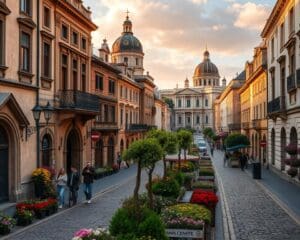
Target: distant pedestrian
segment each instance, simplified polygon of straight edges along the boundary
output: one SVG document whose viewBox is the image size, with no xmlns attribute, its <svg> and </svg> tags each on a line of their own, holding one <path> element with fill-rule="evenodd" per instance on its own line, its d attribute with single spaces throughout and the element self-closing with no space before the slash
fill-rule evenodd
<svg viewBox="0 0 300 240">
<path fill-rule="evenodd" d="M 59 200 L 59 208 L 62 208 L 64 204 L 64 198 L 65 190 L 67 183 L 67 175 L 64 169 L 65 168 L 61 168 L 57 176 L 56 180 L 57 188 L 57 192 Z"/>
<path fill-rule="evenodd" d="M 214 150 L 213 146 L 212 148 L 211 146 L 211 156 L 213 156 Z"/>
<path fill-rule="evenodd" d="M 247 152 L 244 156 L 245 160 L 244 158 L 245 164 L 245 169 L 248 169 L 248 166 L 249 156 Z"/>
<path fill-rule="evenodd" d="M 117 162 L 119 170 L 121 169 L 121 166 L 122 160 L 120 152 L 118 152 L 117 157 Z"/>
<path fill-rule="evenodd" d="M 223 166 L 226 167 L 224 166 L 228 165 L 228 160 L 229 156 L 227 152 L 224 153 Z"/>
<path fill-rule="evenodd" d="M 84 191 L 86 198 L 86 202 L 90 204 L 91 203 L 92 193 L 92 186 L 94 178 L 94 168 L 92 167 L 90 162 L 89 161 L 84 169 L 83 168 L 82 174 L 84 178 L 83 180 L 85 185 L 85 189 Z"/>
<path fill-rule="evenodd" d="M 69 199 L 69 206 L 71 206 L 71 201 L 73 206 L 77 204 L 78 193 L 79 187 L 79 174 L 76 168 L 72 167 L 71 168 L 71 172 L 68 183 L 69 188 L 70 192 Z"/>
<path fill-rule="evenodd" d="M 240 154 L 239 161 L 240 159 L 240 167 L 242 171 L 244 171 L 246 160 L 246 158 L 244 154 Z"/>
</svg>

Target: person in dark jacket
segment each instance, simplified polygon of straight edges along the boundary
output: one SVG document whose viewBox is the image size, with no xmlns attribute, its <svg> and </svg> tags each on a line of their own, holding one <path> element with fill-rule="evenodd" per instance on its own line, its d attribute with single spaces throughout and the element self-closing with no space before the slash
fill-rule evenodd
<svg viewBox="0 0 300 240">
<path fill-rule="evenodd" d="M 76 168 L 72 167 L 71 168 L 71 172 L 69 176 L 68 182 L 68 186 L 70 191 L 69 202 L 70 207 L 71 206 L 71 201 L 73 206 L 77 204 L 78 193 L 80 181 L 79 183 L 79 174 Z"/>
<path fill-rule="evenodd" d="M 86 198 L 87 203 L 91 203 L 92 193 L 92 186 L 94 178 L 94 168 L 92 167 L 90 162 L 89 161 L 84 169 L 83 168 L 82 174 L 84 178 L 83 181 L 85 185 L 85 189 L 84 191 Z"/>
</svg>

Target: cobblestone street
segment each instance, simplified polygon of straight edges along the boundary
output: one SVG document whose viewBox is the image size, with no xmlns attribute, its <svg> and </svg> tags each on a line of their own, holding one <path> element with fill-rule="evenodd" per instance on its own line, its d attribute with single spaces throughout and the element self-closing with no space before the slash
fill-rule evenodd
<svg viewBox="0 0 300 240">
<path fill-rule="evenodd" d="M 131 167 L 130 169 L 122 170 L 120 174 L 115 176 L 113 175 L 103 179 L 100 179 L 95 185 L 99 185 L 99 182 L 103 181 L 105 186 L 110 184 L 112 188 L 97 196 L 96 196 L 91 205 L 81 204 L 71 209 L 69 209 L 57 215 L 47 219 L 43 222 L 31 227 L 22 233 L 10 236 L 6 239 L 23 240 L 70 240 L 76 231 L 83 228 L 107 227 L 112 216 L 123 200 L 129 196 L 132 195 L 135 184 L 135 176 L 136 174 L 135 167 Z M 144 186 L 147 178 L 145 172 L 144 172 L 142 176 L 141 191 L 145 190 Z M 159 163 L 156 169 L 156 174 L 161 173 L 161 163 Z M 99 186 L 94 187 L 99 189 Z"/>
<path fill-rule="evenodd" d="M 223 152 L 219 151 L 215 151 L 214 156 L 214 164 L 219 177 L 220 183 L 219 185 L 223 185 L 223 189 L 225 194 L 225 201 L 229 210 L 229 215 L 227 212 L 228 225 L 230 225 L 232 220 L 233 231 L 234 233 L 230 239 L 245 240 L 296 240 L 300 239 L 300 227 L 287 213 L 283 211 L 275 201 L 270 197 L 265 192 L 246 172 L 242 172 L 239 168 L 235 168 L 223 167 Z"/>
</svg>

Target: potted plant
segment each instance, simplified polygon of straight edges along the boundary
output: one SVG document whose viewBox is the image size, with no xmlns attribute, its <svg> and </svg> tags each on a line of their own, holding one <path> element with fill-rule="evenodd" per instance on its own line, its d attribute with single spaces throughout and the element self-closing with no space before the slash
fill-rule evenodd
<svg viewBox="0 0 300 240">
<path fill-rule="evenodd" d="M 47 209 L 48 211 L 48 215 L 50 215 L 56 213 L 58 210 L 58 204 L 57 200 L 53 198 L 49 198 L 48 201 L 48 205 Z"/>
<path fill-rule="evenodd" d="M 288 171 L 287 169 L 288 176 L 289 174 L 292 178 L 296 176 L 298 172 L 297 168 L 293 167 L 291 167 Z"/>
<path fill-rule="evenodd" d="M 286 152 L 290 155 L 296 155 L 298 151 L 297 146 L 297 144 L 293 143 L 288 144 L 285 148 Z"/>
<path fill-rule="evenodd" d="M 38 219 L 42 219 L 47 216 L 48 206 L 48 202 L 46 201 L 41 201 L 34 204 L 34 209 L 35 215 Z"/>
<path fill-rule="evenodd" d="M 12 228 L 15 226 L 15 220 L 12 218 L 6 215 L 2 214 L 0 214 L 0 235 L 5 235 L 10 233 Z"/>
<path fill-rule="evenodd" d="M 35 196 L 38 198 L 44 198 L 45 196 L 45 190 L 47 190 L 51 184 L 51 173 L 47 169 L 41 168 L 36 168 L 32 174 L 32 178 L 34 183 L 35 191 Z"/>
<path fill-rule="evenodd" d="M 17 220 L 17 225 L 20 226 L 26 226 L 32 223 L 33 219 L 34 215 L 33 217 L 33 212 L 31 210 L 27 210 L 24 208 L 18 208 L 16 212 L 15 217 Z"/>
</svg>

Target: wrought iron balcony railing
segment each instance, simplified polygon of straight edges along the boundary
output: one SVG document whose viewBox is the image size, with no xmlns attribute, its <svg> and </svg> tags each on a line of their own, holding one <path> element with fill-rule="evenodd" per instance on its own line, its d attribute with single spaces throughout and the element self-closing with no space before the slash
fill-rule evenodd
<svg viewBox="0 0 300 240">
<path fill-rule="evenodd" d="M 295 76 L 294 72 L 293 74 L 292 74 L 287 77 L 287 90 L 288 92 L 292 91 L 296 89 Z"/>
<path fill-rule="evenodd" d="M 283 112 L 286 110 L 285 100 L 285 96 L 282 96 L 278 97 L 269 102 L 268 103 L 268 114 L 278 113 Z"/>
<path fill-rule="evenodd" d="M 143 131 L 147 131 L 153 128 L 156 128 L 156 126 L 149 125 L 145 124 L 127 124 L 125 130 L 128 131 L 136 132 Z"/>
<path fill-rule="evenodd" d="M 228 124 L 228 127 L 230 131 L 239 130 L 240 130 L 241 126 L 241 125 L 237 123 L 232 123 L 234 124 Z"/>
<path fill-rule="evenodd" d="M 250 127 L 250 123 L 248 122 L 242 122 L 241 126 L 242 124 L 242 129 L 249 129 Z"/>
<path fill-rule="evenodd" d="M 100 112 L 100 110 L 99 97 L 96 95 L 80 91 L 74 90 L 61 90 L 59 93 L 59 98 L 60 108 L 62 108 L 70 110 L 80 110 L 94 112 Z"/>
</svg>

